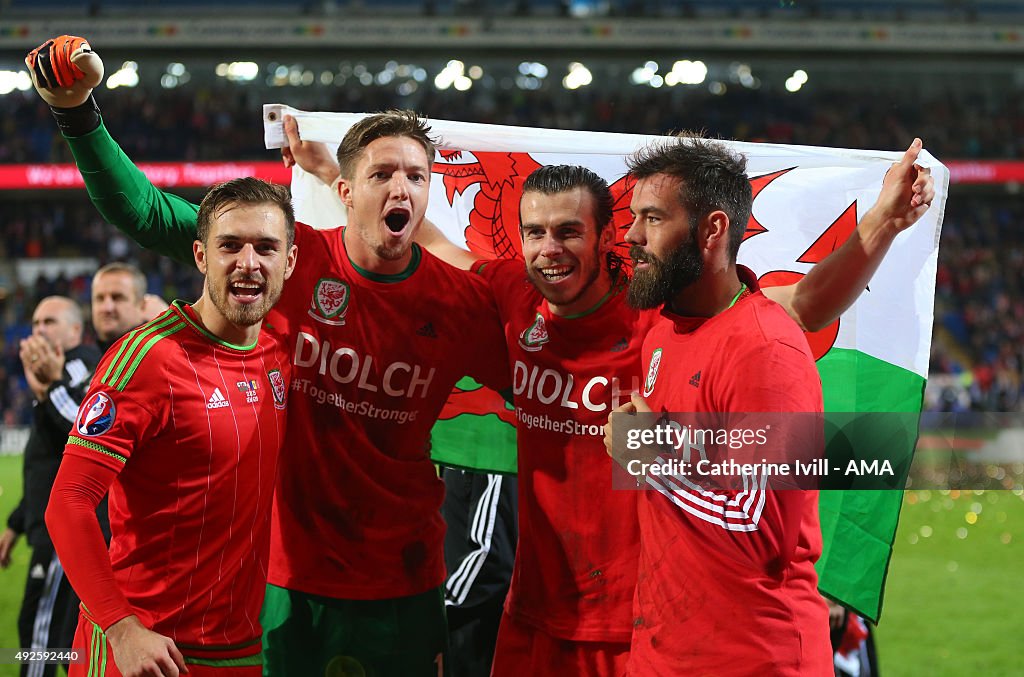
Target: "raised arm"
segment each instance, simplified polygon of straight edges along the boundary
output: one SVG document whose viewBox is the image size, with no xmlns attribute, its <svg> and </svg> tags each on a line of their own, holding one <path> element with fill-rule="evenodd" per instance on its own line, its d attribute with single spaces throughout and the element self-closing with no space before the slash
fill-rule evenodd
<svg viewBox="0 0 1024 677">
<path fill-rule="evenodd" d="M 452 243 L 435 224 L 428 219 L 424 219 L 415 237 L 415 241 L 429 251 L 433 255 L 452 266 L 464 270 L 471 270 L 474 264 L 480 260 L 479 256 Z"/>
<path fill-rule="evenodd" d="M 85 182 L 90 198 L 104 218 L 140 244 L 189 265 L 193 264 L 192 245 L 195 238 L 197 206 L 184 199 L 157 189 L 124 153 L 105 128 L 91 90 L 102 80 L 103 64 L 84 39 L 71 36 L 61 36 L 45 43 L 28 54 L 25 60 L 38 93 L 49 104 L 63 136 L 67 141 Z"/>
<path fill-rule="evenodd" d="M 816 331 L 826 326 L 853 304 L 868 284 L 898 233 L 916 223 L 928 209 L 934 196 L 934 183 L 929 170 L 916 164 L 923 145 L 920 139 L 915 139 L 900 161 L 894 165 L 885 176 L 877 202 L 864 216 L 851 236 L 842 246 L 816 265 L 797 284 L 764 289 L 764 294 L 779 303 L 805 331 Z"/>
</svg>

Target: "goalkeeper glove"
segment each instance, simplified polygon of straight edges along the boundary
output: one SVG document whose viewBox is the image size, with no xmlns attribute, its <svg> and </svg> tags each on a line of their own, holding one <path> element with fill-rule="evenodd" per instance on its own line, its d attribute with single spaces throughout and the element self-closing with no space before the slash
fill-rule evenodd
<svg viewBox="0 0 1024 677">
<path fill-rule="evenodd" d="M 102 80 L 104 71 L 102 60 L 94 53 L 86 40 L 80 37 L 63 35 L 47 41 L 29 53 L 24 59 L 34 85 L 41 98 L 54 108 L 74 108 L 88 101 L 92 91 Z"/>
</svg>

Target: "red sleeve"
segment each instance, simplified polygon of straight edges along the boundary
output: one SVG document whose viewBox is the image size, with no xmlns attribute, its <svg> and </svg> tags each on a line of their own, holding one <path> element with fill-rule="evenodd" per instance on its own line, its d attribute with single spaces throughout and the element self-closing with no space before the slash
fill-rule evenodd
<svg viewBox="0 0 1024 677">
<path fill-rule="evenodd" d="M 521 281 L 526 279 L 525 264 L 521 259 L 478 259 L 470 269 L 471 272 L 487 280 L 493 285 L 515 282 L 518 278 Z"/>
<path fill-rule="evenodd" d="M 478 302 L 471 305 L 475 312 L 466 319 L 469 340 L 465 344 L 465 351 L 462 357 L 466 365 L 468 375 L 480 383 L 498 392 L 511 388 L 511 374 L 502 317 L 489 281 L 485 279 L 475 281 L 481 284 L 473 291 L 478 295 Z"/>
<path fill-rule="evenodd" d="M 46 524 L 57 554 L 73 588 L 82 601 L 90 616 L 104 631 L 117 621 L 135 613 L 116 583 L 104 539 L 96 515 L 96 508 L 119 473 L 108 465 L 80 455 L 65 454 L 53 487 L 45 517 Z"/>
</svg>

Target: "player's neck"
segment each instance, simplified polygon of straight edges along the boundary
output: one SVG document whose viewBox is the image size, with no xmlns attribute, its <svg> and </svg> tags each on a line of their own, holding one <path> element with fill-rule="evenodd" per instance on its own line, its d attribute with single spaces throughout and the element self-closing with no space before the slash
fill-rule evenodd
<svg viewBox="0 0 1024 677">
<path fill-rule="evenodd" d="M 247 326 L 236 325 L 225 318 L 204 293 L 192 306 L 200 323 L 204 329 L 221 341 L 236 346 L 251 346 L 256 343 L 263 322 Z"/>
<path fill-rule="evenodd" d="M 676 294 L 670 304 L 670 310 L 679 315 L 687 317 L 712 317 L 731 307 L 742 287 L 735 263 L 713 271 L 706 268 L 699 279 Z"/>
<path fill-rule="evenodd" d="M 399 259 L 385 259 L 381 257 L 360 237 L 351 228 L 345 228 L 342 237 L 346 252 L 351 262 L 357 269 L 379 275 L 399 275 L 405 272 L 409 266 L 413 255 L 411 245 Z"/>
</svg>

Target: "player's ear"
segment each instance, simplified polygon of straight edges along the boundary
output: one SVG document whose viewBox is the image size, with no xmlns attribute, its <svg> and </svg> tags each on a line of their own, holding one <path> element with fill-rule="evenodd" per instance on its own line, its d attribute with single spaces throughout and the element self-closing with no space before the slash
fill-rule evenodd
<svg viewBox="0 0 1024 677">
<path fill-rule="evenodd" d="M 198 269 L 205 276 L 207 272 L 207 265 L 205 248 L 202 242 L 198 239 L 193 242 L 193 253 L 195 262 Z"/>
<path fill-rule="evenodd" d="M 297 246 L 293 244 L 290 248 L 287 254 L 285 271 L 284 276 L 285 280 L 289 279 L 293 272 L 297 261 L 297 256 L 298 250 Z"/>
<path fill-rule="evenodd" d="M 716 249 L 724 244 L 727 245 L 729 240 L 729 230 L 730 220 L 728 215 L 723 210 L 715 210 L 710 213 L 701 220 L 698 229 L 699 244 L 702 249 Z"/>
<path fill-rule="evenodd" d="M 337 185 L 337 190 L 339 197 L 346 208 L 352 208 L 352 188 L 350 182 L 344 178 L 339 178 Z"/>
<path fill-rule="evenodd" d="M 601 228 L 599 235 L 599 251 L 603 253 L 611 252 L 615 245 L 616 228 L 610 223 Z"/>
</svg>

